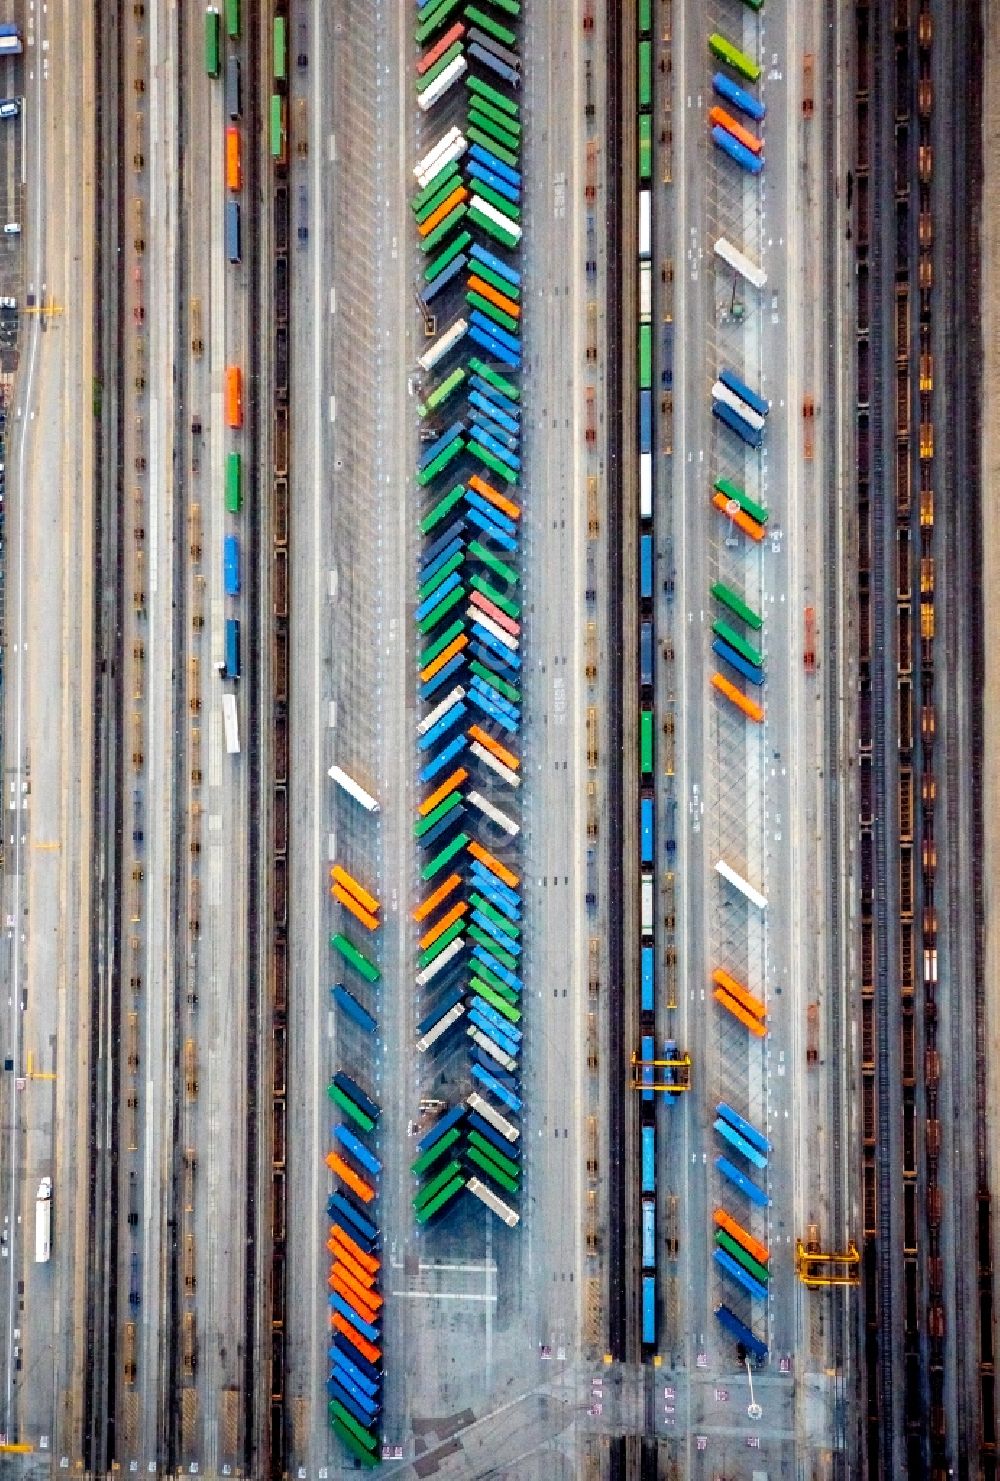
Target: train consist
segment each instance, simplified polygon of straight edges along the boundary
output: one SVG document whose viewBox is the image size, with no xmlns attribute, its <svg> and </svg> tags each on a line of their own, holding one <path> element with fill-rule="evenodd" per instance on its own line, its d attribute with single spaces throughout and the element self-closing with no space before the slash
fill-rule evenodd
<svg viewBox="0 0 1000 1481">
<path fill-rule="evenodd" d="M 674 992 L 669 986 L 665 1002 L 658 997 L 656 900 L 660 892 L 673 893 L 674 816 L 672 747 L 668 747 L 664 852 L 668 862 L 667 879 L 658 879 L 656 761 L 655 597 L 657 592 L 657 462 L 653 450 L 652 219 L 652 72 L 651 3 L 639 3 L 638 62 L 638 502 L 639 676 L 640 1044 L 633 1087 L 640 1092 L 641 1228 L 641 1341 L 643 1354 L 650 1358 L 658 1349 L 657 1107 L 670 1107 L 689 1086 L 689 1057 L 679 1049 L 673 1030 Z M 762 448 L 771 405 L 732 366 L 722 365 L 711 388 L 711 408 L 721 434 L 714 445 L 714 460 L 723 466 L 711 489 L 711 504 L 728 521 L 726 579 L 714 581 L 711 649 L 720 666 L 709 681 L 728 708 L 754 725 L 764 722 L 762 619 L 742 594 L 762 556 L 769 511 L 744 489 L 746 460 Z M 714 1127 L 723 1144 L 713 1164 L 718 1182 L 713 1255 L 720 1285 L 716 1314 L 722 1334 L 735 1340 L 738 1352 L 760 1362 L 767 1358 L 767 1344 L 755 1332 L 755 1303 L 767 1302 L 770 1252 L 749 1229 L 754 1210 L 766 1208 L 769 1200 L 762 1183 L 771 1149 L 768 1138 L 730 1104 L 718 1103 Z M 709 110 L 709 126 L 725 170 L 734 161 L 753 182 L 764 166 L 762 140 L 734 116 L 741 112 L 757 129 L 767 113 L 763 102 L 745 86 L 758 82 L 762 69 L 719 34 L 709 37 L 709 50 L 717 65 L 711 86 L 722 103 Z M 768 1032 L 766 1001 L 720 964 L 713 973 L 713 996 L 730 1021 L 747 1032 L 748 1047 Z M 720 271 L 743 283 L 759 292 L 767 275 L 736 245 L 721 237 L 713 246 Z M 753 912 L 766 911 L 767 898 L 725 859 L 715 865 L 721 891 L 736 890 Z M 672 325 L 666 317 L 659 367 L 662 386 L 672 389 Z M 663 961 L 672 953 L 673 908 L 664 917 Z"/>
</svg>

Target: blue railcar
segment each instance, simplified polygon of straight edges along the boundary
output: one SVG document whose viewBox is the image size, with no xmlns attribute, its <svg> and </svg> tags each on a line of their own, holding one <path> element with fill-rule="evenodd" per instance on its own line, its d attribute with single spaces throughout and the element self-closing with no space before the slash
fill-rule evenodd
<svg viewBox="0 0 1000 1481">
<path fill-rule="evenodd" d="M 224 539 L 224 584 L 225 594 L 229 596 L 237 596 L 240 591 L 240 555 L 238 537 L 234 535 L 227 535 Z"/>
<path fill-rule="evenodd" d="M 772 1149 L 772 1145 L 768 1138 L 754 1127 L 751 1123 L 726 1102 L 719 1102 L 716 1108 L 717 1114 L 725 1119 L 750 1143 L 766 1156 Z"/>
<path fill-rule="evenodd" d="M 234 200 L 227 200 L 225 207 L 225 234 L 227 257 L 230 264 L 238 264 L 241 260 L 241 248 L 242 244 L 240 204 Z"/>
<path fill-rule="evenodd" d="M 653 538 L 651 534 L 643 534 L 640 538 L 640 597 L 644 600 L 651 599 L 653 594 Z"/>
<path fill-rule="evenodd" d="M 725 662 L 733 668 L 743 677 L 756 686 L 760 686 L 764 683 L 765 675 L 764 670 L 751 664 L 739 653 L 721 638 L 715 637 L 712 643 L 712 651 Z"/>
<path fill-rule="evenodd" d="M 731 391 L 761 416 L 768 416 L 771 404 L 755 392 L 730 369 L 722 369 L 719 373 L 719 380 Z"/>
<path fill-rule="evenodd" d="M 652 1063 L 656 1056 L 655 1051 L 655 1039 L 650 1035 L 643 1035 L 641 1039 L 641 1058 L 644 1063 L 641 1072 L 641 1083 L 645 1086 L 652 1086 L 654 1079 L 654 1069 Z M 651 1103 L 654 1099 L 654 1091 L 650 1089 L 643 1089 L 641 1093 L 643 1102 Z"/>
<path fill-rule="evenodd" d="M 654 860 L 654 801 L 651 795 L 641 797 L 640 805 L 641 863 L 646 864 L 652 864 Z"/>
<path fill-rule="evenodd" d="M 241 672 L 240 623 L 238 619 L 227 618 L 225 624 L 225 675 L 227 679 L 238 680 Z"/>
<path fill-rule="evenodd" d="M 642 1280 L 642 1341 L 644 1346 L 651 1347 L 656 1345 L 656 1300 L 655 1277 L 651 1275 L 643 1275 Z"/>
<path fill-rule="evenodd" d="M 751 427 L 749 423 L 735 413 L 726 403 L 713 399 L 712 406 L 713 415 L 733 431 L 750 447 L 755 450 L 759 450 L 763 443 L 762 433 Z"/>
<path fill-rule="evenodd" d="M 333 1129 L 333 1134 L 336 1140 L 370 1173 L 374 1176 L 380 1176 L 382 1168 L 381 1162 L 360 1140 L 350 1128 L 342 1124 L 336 1124 Z"/>
<path fill-rule="evenodd" d="M 641 1190 L 643 1194 L 655 1193 L 656 1189 L 655 1154 L 655 1128 L 651 1126 L 642 1126 L 641 1131 L 641 1163 L 642 1167 Z"/>
<path fill-rule="evenodd" d="M 374 1033 L 378 1027 L 375 1019 L 357 1000 L 344 984 L 338 983 L 333 986 L 331 993 L 334 1001 L 341 1010 L 365 1032 Z"/>
<path fill-rule="evenodd" d="M 240 117 L 242 110 L 241 66 L 239 58 L 235 56 L 230 56 L 227 61 L 226 67 L 225 90 L 226 109 L 231 120 L 235 120 Z"/>
<path fill-rule="evenodd" d="M 766 114 L 765 105 L 759 101 L 743 88 L 734 82 L 725 74 L 719 72 L 713 75 L 712 83 L 714 91 L 740 111 L 757 121 L 763 120 Z"/>
<path fill-rule="evenodd" d="M 641 389 L 640 394 L 640 402 L 639 406 L 640 416 L 639 420 L 640 430 L 640 453 L 651 453 L 652 437 L 652 394 L 651 389 Z"/>
<path fill-rule="evenodd" d="M 644 1271 L 654 1271 L 656 1266 L 655 1247 L 655 1198 L 644 1198 L 642 1202 L 642 1267 Z"/>
<path fill-rule="evenodd" d="M 764 164 L 764 158 L 755 154 L 731 135 L 728 131 L 719 125 L 714 125 L 711 132 L 713 142 L 746 171 L 755 175 L 760 173 Z"/>
<path fill-rule="evenodd" d="M 650 946 L 641 946 L 641 1011 L 645 1014 L 655 1012 L 655 969 L 654 948 Z"/>
<path fill-rule="evenodd" d="M 653 630 L 651 621 L 646 620 L 641 623 L 640 638 L 640 681 L 642 686 L 646 688 L 652 687 L 653 681 Z"/>
<path fill-rule="evenodd" d="M 768 1347 L 723 1302 L 715 1308 L 715 1314 L 722 1327 L 759 1363 L 765 1362 L 768 1355 Z"/>
</svg>

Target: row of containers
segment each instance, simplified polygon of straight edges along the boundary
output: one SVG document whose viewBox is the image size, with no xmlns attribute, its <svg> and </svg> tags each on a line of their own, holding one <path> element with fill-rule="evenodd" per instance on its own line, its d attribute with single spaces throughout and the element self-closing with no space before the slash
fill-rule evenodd
<svg viewBox="0 0 1000 1481">
<path fill-rule="evenodd" d="M 226 110 L 231 121 L 225 132 L 225 239 L 227 260 L 234 265 L 242 260 L 240 197 L 242 189 L 242 143 L 237 121 L 242 113 L 241 64 L 236 49 L 242 32 L 242 0 L 225 0 L 225 33 L 231 48 L 229 55 L 224 54 L 223 19 L 219 6 L 207 6 L 204 18 L 204 54 L 206 75 L 215 80 L 221 76 L 224 60 Z M 225 372 L 224 393 L 225 422 L 228 429 L 237 433 L 243 428 L 244 410 L 243 370 L 240 365 L 228 365 Z M 239 532 L 233 527 L 225 533 L 223 543 L 223 585 L 226 599 L 238 598 L 241 591 L 241 552 Z M 223 654 L 215 664 L 224 679 L 238 681 L 241 671 L 240 621 L 234 614 L 225 617 Z M 236 517 L 242 509 L 244 480 L 242 453 L 238 447 L 230 447 L 226 453 L 225 502 L 227 513 Z M 240 752 L 234 695 L 225 698 L 223 708 L 226 747 L 229 755 Z M 199 355 L 203 348 L 199 303 L 197 316 L 192 325 L 192 347 Z"/>
<path fill-rule="evenodd" d="M 378 935 L 382 922 L 380 900 L 338 861 L 330 869 L 329 892 L 340 915 L 340 929 L 331 933 L 330 944 L 339 979 L 330 988 L 331 1003 L 337 1017 L 336 1047 L 339 1061 L 351 1063 L 354 1075 L 339 1067 L 328 1088 L 328 1097 L 341 1118 L 333 1123 L 326 1163 L 335 1181 L 327 1205 L 329 1224 L 327 1246 L 331 1259 L 328 1283 L 330 1338 L 327 1390 L 330 1426 L 348 1451 L 365 1466 L 381 1461 L 381 1424 L 383 1389 L 382 1337 L 384 1298 L 381 1289 L 381 1233 L 377 1214 L 382 1164 L 378 1149 L 379 1103 L 359 1084 L 360 1067 L 374 1062 L 379 1034 L 378 1012 L 381 972 L 376 960 Z M 330 774 L 344 792 L 373 816 L 380 811 L 377 801 L 335 766 Z"/>
<path fill-rule="evenodd" d="M 518 868 L 520 687 L 520 274 L 520 63 L 514 50 L 519 0 L 428 0 L 416 6 L 416 96 L 434 142 L 418 163 L 412 207 L 424 266 L 415 292 L 428 345 L 420 359 L 420 454 L 415 481 L 424 503 L 416 607 L 420 717 L 416 734 L 421 798 L 413 830 L 420 856 L 417 1052 L 450 1068 L 464 1041 L 469 1095 L 458 1104 L 424 1099 L 421 1107 L 439 1118 L 418 1139 L 414 1220 L 423 1229 L 448 1212 L 464 1189 L 510 1227 L 519 1222 L 522 903 Z M 383 1299 L 379 1281 L 377 1102 L 341 1068 L 328 1092 L 341 1114 L 326 1161 L 337 1182 L 330 1199 L 330 1422 L 339 1439 L 361 1464 L 376 1464 L 381 1456 Z M 380 902 L 338 863 L 329 887 L 343 918 L 330 943 L 343 979 L 331 988 L 339 1047 L 355 1066 L 365 1062 L 364 1040 L 378 1041 Z M 337 764 L 328 773 L 339 789 L 372 816 L 381 811 L 377 797 Z"/>
<path fill-rule="evenodd" d="M 762 1183 L 772 1146 L 765 1135 L 731 1105 L 721 1100 L 715 1107 L 714 1129 L 722 1145 L 714 1164 L 719 1180 L 720 1205 L 714 1210 L 714 1261 L 723 1285 L 723 1299 L 714 1308 L 722 1331 L 735 1341 L 738 1359 L 765 1362 L 769 1348 L 753 1329 L 755 1303 L 767 1301 L 769 1278 L 769 1250 L 749 1229 L 755 1210 L 765 1211 L 770 1200 Z M 761 701 L 765 672 L 759 641 L 763 620 L 733 585 L 717 580 L 710 589 L 715 603 L 711 649 L 720 669 L 710 674 L 713 688 L 751 723 L 761 724 L 766 716 Z M 744 86 L 757 83 L 762 75 L 758 63 L 716 32 L 709 39 L 709 52 L 723 68 L 712 77 L 713 92 L 721 100 L 708 111 L 712 141 L 723 156 L 752 176 L 760 175 L 764 161 L 762 140 L 734 115 L 740 113 L 757 127 L 765 117 L 765 105 Z M 711 389 L 714 418 L 742 444 L 744 459 L 761 451 L 770 406 L 734 369 L 722 366 Z M 726 1014 L 745 1029 L 751 1039 L 764 1040 L 768 1027 L 765 1001 L 721 966 L 712 973 L 713 997 Z M 750 551 L 762 543 L 769 512 L 732 479 L 719 476 L 713 483 L 711 503 L 749 542 Z M 765 275 L 738 246 L 722 238 L 715 243 L 715 256 L 733 275 L 733 304 L 737 302 L 737 281 L 740 277 L 759 291 L 767 281 Z M 738 892 L 754 912 L 767 910 L 766 897 L 725 859 L 715 865 L 722 889 Z M 723 1194 L 732 1207 L 722 1206 Z"/>
<path fill-rule="evenodd" d="M 519 0 L 427 0 L 416 5 L 414 70 L 421 156 L 415 164 L 411 206 L 420 267 L 414 290 L 426 345 L 418 360 L 419 452 L 415 479 L 422 509 L 416 602 L 418 803 L 413 831 L 420 853 L 416 979 L 418 1001 L 417 1050 L 425 1059 L 425 1090 L 434 1096 L 443 1074 L 465 1094 L 457 1103 L 434 1101 L 440 1118 L 420 1136 L 413 1165 L 415 1222 L 422 1228 L 447 1215 L 465 1191 L 510 1227 L 520 1219 L 523 906 L 520 880 L 522 651 L 521 529 L 522 517 L 522 283 L 520 257 L 522 207 Z"/>
<path fill-rule="evenodd" d="M 672 1008 L 672 994 L 660 1005 L 656 993 L 654 901 L 656 897 L 655 710 L 655 528 L 652 384 L 652 0 L 640 0 L 638 11 L 638 185 L 639 298 L 638 363 L 640 678 L 640 1006 L 641 1042 L 635 1088 L 641 1089 L 641 1301 L 643 1350 L 649 1355 L 657 1348 L 656 1134 L 658 1105 L 670 1106 L 689 1085 L 690 1062 L 673 1037 L 665 1038 L 659 1058 L 655 1030 L 658 1016 Z M 734 587 L 718 580 L 711 589 L 720 611 L 713 621 L 712 650 L 722 669 L 710 675 L 713 688 L 748 719 L 760 724 L 766 716 L 759 696 L 765 678 L 762 653 L 751 638 L 762 630 L 762 620 Z M 716 1210 L 716 1264 L 750 1298 L 767 1298 L 767 1251 L 729 1212 Z M 713 416 L 752 452 L 760 451 L 769 405 L 730 368 L 721 367 L 712 388 Z M 712 505 L 756 545 L 763 540 L 769 512 L 731 479 L 719 476 L 712 487 Z M 763 165 L 762 144 L 725 109 L 715 105 L 709 114 L 713 140 L 725 155 L 756 176 Z M 765 1003 L 720 967 L 713 975 L 714 999 L 755 1038 L 766 1034 Z M 720 1103 L 715 1126 L 720 1135 L 758 1170 L 765 1167 L 769 1143 L 731 1108 Z M 716 1308 L 717 1319 L 742 1353 L 763 1362 L 768 1347 L 724 1300 Z M 765 273 L 735 244 L 722 237 L 713 245 L 718 261 L 736 278 L 742 278 L 759 292 L 766 284 Z M 766 115 L 764 105 L 724 71 L 713 76 L 713 91 L 729 105 L 758 122 Z M 767 1194 L 729 1156 L 720 1156 L 715 1166 L 727 1186 L 756 1206 L 767 1206 Z M 717 33 L 708 40 L 713 57 L 747 81 L 757 82 L 761 68 Z M 715 865 L 720 878 L 757 909 L 766 909 L 766 899 L 724 859 Z M 668 390 L 672 384 L 672 323 L 665 321 L 660 379 Z M 665 849 L 670 870 L 675 850 L 674 802 L 668 795 Z"/>
</svg>

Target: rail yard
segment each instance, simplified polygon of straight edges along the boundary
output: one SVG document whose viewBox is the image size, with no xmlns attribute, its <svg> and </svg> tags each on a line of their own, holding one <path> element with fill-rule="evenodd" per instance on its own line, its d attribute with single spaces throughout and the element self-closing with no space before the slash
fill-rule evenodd
<svg viewBox="0 0 1000 1481">
<path fill-rule="evenodd" d="M 994 7 L 929 0 L 619 0 L 117 0 L 0 0 L 0 733 L 5 779 L 0 1037 L 0 1476 L 192 1476 L 327 1481 L 373 1469 L 405 1477 L 683 1481 L 995 1478 L 996 977 L 992 474 L 996 340 L 999 20 Z"/>
</svg>

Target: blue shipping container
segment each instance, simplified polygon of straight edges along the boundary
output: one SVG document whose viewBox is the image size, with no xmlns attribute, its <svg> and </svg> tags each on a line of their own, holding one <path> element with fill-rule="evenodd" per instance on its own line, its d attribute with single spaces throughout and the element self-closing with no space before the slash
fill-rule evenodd
<svg viewBox="0 0 1000 1481">
<path fill-rule="evenodd" d="M 642 1193 L 654 1193 L 656 1188 L 655 1163 L 655 1127 L 644 1125 L 641 1129 Z"/>
<path fill-rule="evenodd" d="M 712 644 L 712 651 L 750 682 L 757 686 L 761 686 L 764 682 L 765 676 L 764 671 L 752 665 L 722 639 L 714 638 Z"/>
<path fill-rule="evenodd" d="M 655 1256 L 655 1199 L 644 1199 L 642 1205 L 642 1266 L 645 1271 L 655 1270 L 656 1261 Z"/>
<path fill-rule="evenodd" d="M 765 1361 L 768 1354 L 768 1348 L 723 1302 L 715 1310 L 715 1314 L 723 1328 L 759 1362 Z"/>
<path fill-rule="evenodd" d="M 742 1136 L 762 1153 L 766 1155 L 772 1150 L 772 1145 L 767 1138 L 733 1108 L 728 1103 L 720 1102 L 716 1108 L 718 1115 L 725 1118 Z"/>
<path fill-rule="evenodd" d="M 720 71 L 713 76 L 712 83 L 714 91 L 738 109 L 758 121 L 762 120 L 766 114 L 765 106 L 745 90 Z"/>
<path fill-rule="evenodd" d="M 716 124 L 711 131 L 713 142 L 745 170 L 754 174 L 759 174 L 763 167 L 764 161 L 763 156 L 757 156 L 737 140 L 725 129 Z"/>
<path fill-rule="evenodd" d="M 225 678 L 236 680 L 240 678 L 240 626 L 239 619 L 226 619 L 225 630 Z"/>
<path fill-rule="evenodd" d="M 656 1340 L 656 1308 L 655 1277 L 647 1275 L 642 1278 L 643 1317 L 642 1322 L 642 1341 L 644 1346 L 655 1346 Z"/>
<path fill-rule="evenodd" d="M 240 561 L 238 537 L 234 535 L 227 535 L 224 540 L 224 587 L 226 595 L 235 596 L 240 593 Z"/>
<path fill-rule="evenodd" d="M 654 802 L 651 796 L 644 796 L 640 800 L 641 863 L 650 865 L 654 859 Z"/>
<path fill-rule="evenodd" d="M 730 390 L 761 416 L 768 416 L 770 409 L 770 403 L 764 400 L 729 369 L 722 369 L 719 373 L 719 380 Z"/>
<path fill-rule="evenodd" d="M 642 389 L 640 393 L 640 453 L 647 453 L 651 452 L 652 430 L 652 394 L 650 389 Z"/>
<path fill-rule="evenodd" d="M 749 423 L 735 413 L 727 404 L 713 399 L 712 408 L 713 415 L 731 429 L 749 446 L 755 450 L 762 448 L 763 438 L 760 432 L 751 427 Z"/>
<path fill-rule="evenodd" d="M 640 595 L 642 599 L 651 599 L 653 584 L 653 538 L 651 534 L 645 534 L 640 537 Z"/>
<path fill-rule="evenodd" d="M 642 946 L 641 951 L 641 1009 L 643 1013 L 652 1013 L 655 1008 L 655 981 L 654 948 L 650 946 Z"/>
<path fill-rule="evenodd" d="M 756 1149 L 733 1127 L 723 1117 L 717 1117 L 714 1123 L 714 1128 L 730 1145 L 755 1166 L 763 1171 L 767 1166 L 767 1157 Z"/>
<path fill-rule="evenodd" d="M 349 1127 L 338 1123 L 333 1130 L 334 1136 L 361 1164 L 364 1168 L 374 1176 L 380 1175 L 382 1166 L 380 1161 L 360 1140 Z"/>
<path fill-rule="evenodd" d="M 227 200 L 226 205 L 225 228 L 227 256 L 230 263 L 239 263 L 241 259 L 241 222 L 239 201 Z"/>
<path fill-rule="evenodd" d="M 331 990 L 334 1001 L 360 1028 L 369 1033 L 375 1033 L 377 1026 L 376 1021 L 362 1006 L 348 989 L 342 984 L 338 983 Z"/>
<path fill-rule="evenodd" d="M 653 683 L 653 637 L 652 622 L 645 621 L 641 624 L 640 645 L 640 681 L 643 687 L 651 687 Z"/>
<path fill-rule="evenodd" d="M 641 1081 L 644 1086 L 652 1086 L 654 1079 L 654 1070 L 652 1062 L 655 1058 L 655 1043 L 652 1035 L 643 1035 L 641 1041 L 641 1058 L 644 1063 L 641 1074 Z M 652 1089 L 643 1089 L 641 1099 L 645 1102 L 652 1102 L 654 1098 L 654 1093 Z"/>
</svg>

